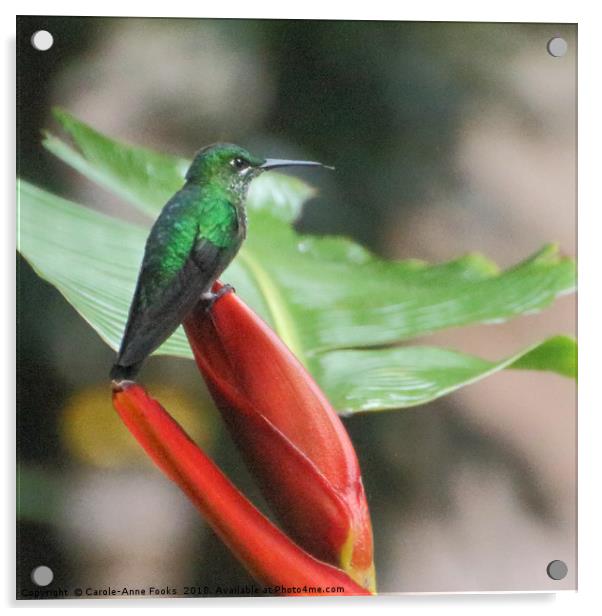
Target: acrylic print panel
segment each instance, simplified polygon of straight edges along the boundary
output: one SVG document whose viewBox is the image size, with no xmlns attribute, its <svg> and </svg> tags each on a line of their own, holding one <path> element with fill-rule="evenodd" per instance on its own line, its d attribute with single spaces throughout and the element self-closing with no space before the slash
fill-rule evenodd
<svg viewBox="0 0 602 616">
<path fill-rule="evenodd" d="M 310 594 L 567 590 L 576 588 L 575 138 L 577 30 L 572 24 L 439 23 L 46 17 L 19 17 L 18 22 L 18 402 L 17 597 L 22 599 Z M 266 159 L 317 161 L 336 169 L 292 166 L 270 170 Z M 233 287 L 211 304 L 207 295 L 217 277 Z M 140 270 L 140 290 L 130 311 Z"/>
</svg>

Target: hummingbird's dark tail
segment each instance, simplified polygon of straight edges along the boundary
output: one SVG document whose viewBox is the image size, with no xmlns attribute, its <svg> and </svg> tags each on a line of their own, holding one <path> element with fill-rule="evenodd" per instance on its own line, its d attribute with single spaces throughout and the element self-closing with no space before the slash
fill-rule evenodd
<svg viewBox="0 0 602 616">
<path fill-rule="evenodd" d="M 135 377 L 139 371 L 141 367 L 143 362 L 139 362 L 128 366 L 119 365 L 118 363 L 114 364 L 110 372 L 110 379 L 117 382 L 124 381 L 124 380 L 133 381 Z"/>
</svg>

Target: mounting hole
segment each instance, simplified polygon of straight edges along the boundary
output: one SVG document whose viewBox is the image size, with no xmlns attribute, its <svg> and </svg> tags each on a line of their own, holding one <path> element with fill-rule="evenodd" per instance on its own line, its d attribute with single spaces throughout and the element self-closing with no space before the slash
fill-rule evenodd
<svg viewBox="0 0 602 616">
<path fill-rule="evenodd" d="M 554 580 L 560 580 L 567 576 L 568 568 L 565 562 L 560 560 L 553 560 L 548 564 L 547 569 L 547 573 L 550 578 Z"/>
<path fill-rule="evenodd" d="M 31 574 L 31 578 L 34 583 L 39 586 L 45 586 L 49 585 L 52 581 L 54 577 L 54 572 L 48 567 L 43 565 L 37 567 L 32 570 Z"/>
<path fill-rule="evenodd" d="M 34 48 L 39 51 L 46 51 L 52 47 L 54 41 L 53 37 L 51 33 L 45 30 L 39 30 L 34 33 L 31 38 L 31 43 Z"/>
<path fill-rule="evenodd" d="M 566 40 L 560 37 L 553 37 L 548 41 L 547 45 L 547 49 L 549 54 L 554 57 L 562 57 L 567 53 L 568 47 Z"/>
</svg>

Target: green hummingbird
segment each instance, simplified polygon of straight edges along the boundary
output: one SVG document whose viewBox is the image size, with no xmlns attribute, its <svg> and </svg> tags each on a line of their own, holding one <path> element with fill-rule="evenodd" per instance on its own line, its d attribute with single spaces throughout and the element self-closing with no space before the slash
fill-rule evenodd
<svg viewBox="0 0 602 616">
<path fill-rule="evenodd" d="M 219 143 L 200 149 L 186 173 L 184 186 L 166 203 L 151 230 L 146 243 L 144 256 L 118 356 L 109 376 L 116 383 L 134 378 L 145 359 L 171 335 L 200 300 L 204 301 L 209 309 L 220 296 L 231 289 L 227 284 L 216 295 L 211 291 L 213 284 L 237 254 L 246 236 L 247 222 L 245 203 L 250 182 L 264 171 L 277 168 L 299 166 L 327 166 L 316 162 L 257 158 L 243 148 L 233 144 Z"/>
</svg>

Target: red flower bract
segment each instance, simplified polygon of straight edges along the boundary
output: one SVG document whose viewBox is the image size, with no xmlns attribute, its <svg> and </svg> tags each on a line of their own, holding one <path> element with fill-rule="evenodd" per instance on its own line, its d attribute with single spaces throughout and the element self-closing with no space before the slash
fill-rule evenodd
<svg viewBox="0 0 602 616">
<path fill-rule="evenodd" d="M 257 510 L 231 483 L 201 449 L 196 446 L 172 417 L 137 384 L 126 384 L 113 393 L 113 403 L 122 420 L 158 466 L 179 485 L 213 528 L 240 561 L 257 580 L 282 594 L 370 594 L 367 590 L 356 583 L 341 570 L 319 561 L 302 550 Z"/>
<path fill-rule="evenodd" d="M 317 558 L 340 567 L 362 586 L 371 590 L 375 589 L 370 518 L 356 454 L 342 422 L 308 372 L 275 333 L 233 293 L 228 293 L 215 302 L 209 312 L 201 306 L 185 320 L 184 326 L 198 366 L 236 443 L 243 453 L 251 471 L 258 480 L 264 495 L 283 527 L 298 544 Z"/>
</svg>

